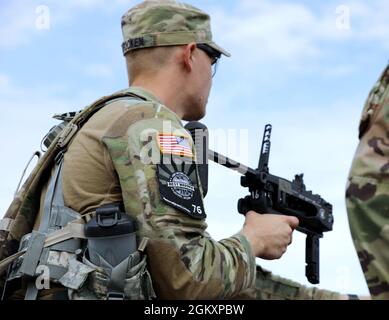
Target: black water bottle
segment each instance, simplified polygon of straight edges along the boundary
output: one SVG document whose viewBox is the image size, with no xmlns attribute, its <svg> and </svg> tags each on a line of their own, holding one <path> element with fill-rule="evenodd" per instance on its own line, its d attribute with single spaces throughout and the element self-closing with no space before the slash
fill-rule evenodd
<svg viewBox="0 0 389 320">
<path fill-rule="evenodd" d="M 116 266 L 137 250 L 136 227 L 135 220 L 126 214 L 121 203 L 115 203 L 106 205 L 105 205 L 97 209 L 95 217 L 88 222 L 85 226 L 85 234 L 88 241 L 88 253 L 90 262 L 98 266 L 103 265 L 102 260 L 103 259 L 113 267 Z"/>
</svg>

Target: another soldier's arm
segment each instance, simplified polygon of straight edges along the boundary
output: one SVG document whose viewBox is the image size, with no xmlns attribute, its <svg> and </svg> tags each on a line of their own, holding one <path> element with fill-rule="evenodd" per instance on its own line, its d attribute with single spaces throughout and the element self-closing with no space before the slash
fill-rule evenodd
<svg viewBox="0 0 389 320">
<path fill-rule="evenodd" d="M 314 287 L 308 287 L 296 282 L 274 275 L 270 272 L 261 268 L 260 266 L 257 266 L 256 287 L 256 298 L 260 300 L 369 300 L 371 297 L 343 294 Z"/>
<path fill-rule="evenodd" d="M 355 154 L 349 176 L 346 195 L 348 216 L 353 240 L 366 281 L 373 299 L 389 299 L 389 251 L 388 247 L 389 239 L 389 212 L 388 208 L 389 198 L 389 90 L 389 66 L 388 66 L 370 93 L 365 105 L 360 123 L 359 132 L 360 142 Z"/>
</svg>

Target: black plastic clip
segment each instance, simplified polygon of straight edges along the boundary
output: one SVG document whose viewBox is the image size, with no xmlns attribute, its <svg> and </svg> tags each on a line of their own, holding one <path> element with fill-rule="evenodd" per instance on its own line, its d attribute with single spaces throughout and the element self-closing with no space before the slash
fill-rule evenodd
<svg viewBox="0 0 389 320">
<path fill-rule="evenodd" d="M 96 218 L 97 224 L 101 227 L 105 228 L 109 228 L 117 225 L 119 220 L 121 219 L 121 207 L 119 203 L 114 203 L 116 204 L 111 204 L 105 205 L 101 207 L 96 210 Z"/>
</svg>

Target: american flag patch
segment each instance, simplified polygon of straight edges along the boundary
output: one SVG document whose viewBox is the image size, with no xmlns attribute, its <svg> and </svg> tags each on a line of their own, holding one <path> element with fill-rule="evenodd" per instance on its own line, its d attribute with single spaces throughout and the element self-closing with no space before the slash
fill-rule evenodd
<svg viewBox="0 0 389 320">
<path fill-rule="evenodd" d="M 191 143 L 188 137 L 178 135 L 170 134 L 158 134 L 158 143 L 160 150 L 162 154 L 169 154 L 188 157 L 190 158 L 194 158 L 194 153 L 193 155 Z"/>
</svg>

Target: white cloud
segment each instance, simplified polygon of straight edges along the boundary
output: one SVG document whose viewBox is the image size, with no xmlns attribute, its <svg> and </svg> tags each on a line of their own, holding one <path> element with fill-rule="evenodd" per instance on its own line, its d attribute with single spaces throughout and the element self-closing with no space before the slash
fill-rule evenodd
<svg viewBox="0 0 389 320">
<path fill-rule="evenodd" d="M 375 1 L 369 1 L 369 6 L 360 1 L 353 1 L 350 6 L 351 8 L 352 20 L 355 15 L 356 25 L 351 26 L 356 29 L 356 38 L 363 40 L 372 40 L 377 42 L 385 48 L 389 50 L 389 2 L 385 0 L 377 0 Z"/>
<path fill-rule="evenodd" d="M 293 60 L 297 57 L 316 56 L 319 52 L 311 40 L 307 35 L 305 31 L 308 26 L 312 25 L 315 19 L 312 13 L 306 7 L 299 5 L 271 5 L 266 2 L 261 1 L 256 6 L 254 11 L 251 7 L 249 11 L 244 4 L 236 11 L 229 13 L 223 10 L 219 10 L 213 16 L 215 31 L 222 36 L 221 42 L 228 48 L 238 48 L 240 53 L 245 55 L 245 59 L 249 59 L 254 61 L 270 59 L 288 61 Z"/>
<path fill-rule="evenodd" d="M 312 66 L 308 69 L 304 69 L 315 73 L 320 74 L 323 76 L 330 77 L 334 77 L 338 78 L 348 76 L 353 73 L 357 69 L 355 65 L 337 64 L 339 65 L 322 66 L 318 65 L 314 66 Z"/>
<path fill-rule="evenodd" d="M 100 92 L 91 92 L 81 88 L 72 95 L 69 95 L 65 98 L 59 98 L 57 93 L 62 93 L 67 91 L 67 87 L 63 85 L 53 84 L 49 86 L 35 86 L 22 87 L 14 84 L 12 80 L 8 75 L 0 74 L 0 109 L 3 113 L 6 112 L 6 116 L 0 117 L 0 149 L 5 156 L 1 160 L 0 174 L 1 178 L 0 185 L 0 218 L 2 217 L 11 202 L 22 172 L 28 160 L 35 151 L 40 149 L 40 143 L 42 138 L 52 126 L 58 124 L 58 121 L 51 118 L 53 114 L 79 110 L 104 94 Z M 25 178 L 27 177 L 33 166 L 31 166 Z"/>
<path fill-rule="evenodd" d="M 0 13 L 0 49 L 11 48 L 19 46 L 28 43 L 30 34 L 34 29 L 35 25 L 35 8 L 30 1 L 23 2 L 19 1 L 8 2 L 8 6 L 3 4 Z"/>
<path fill-rule="evenodd" d="M 237 2 L 235 10 L 228 11 L 222 7 L 212 7 L 213 27 L 219 41 L 236 56 L 250 63 L 257 63 L 269 61 L 280 61 L 295 64 L 306 63 L 306 59 L 317 59 L 328 53 L 336 53 L 336 45 L 341 45 L 351 41 L 374 41 L 378 46 L 387 47 L 389 42 L 389 2 L 381 0 L 369 1 L 368 4 L 361 1 L 345 1 L 345 5 L 350 8 L 351 30 L 338 30 L 337 25 L 337 20 L 339 16 L 336 12 L 339 2 L 332 1 L 316 8 L 296 3 L 267 1 L 246 0 Z"/>
<path fill-rule="evenodd" d="M 85 65 L 84 71 L 86 75 L 93 77 L 105 78 L 109 78 L 113 76 L 113 71 L 111 66 L 102 64 L 91 64 L 86 66 Z"/>
<path fill-rule="evenodd" d="M 7 87 L 8 88 L 10 84 L 10 80 L 8 76 L 4 74 L 0 74 L 0 92 L 5 91 Z"/>
<path fill-rule="evenodd" d="M 68 23 L 74 20 L 78 13 L 82 12 L 82 10 L 90 10 L 95 9 L 104 12 L 109 12 L 122 7 L 126 9 L 132 6 L 135 1 L 131 0 L 74 0 L 64 1 L 48 0 L 43 3 L 39 0 L 18 0 L 10 1 L 1 5 L 0 16 L 0 49 L 12 49 L 29 43 L 37 31 L 36 22 L 42 12 L 36 10 L 44 4 L 48 11 L 49 18 L 51 23 L 56 25 Z"/>
<path fill-rule="evenodd" d="M 96 8 L 94 7 L 102 8 L 106 8 L 114 6 L 131 5 L 132 5 L 136 2 L 140 2 L 142 1 L 128 0 L 68 0 L 61 6 L 68 8 L 79 8 L 77 7 L 86 8 Z M 53 3 L 58 2 L 55 0 L 49 0 L 48 3 Z"/>
</svg>

